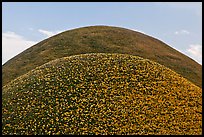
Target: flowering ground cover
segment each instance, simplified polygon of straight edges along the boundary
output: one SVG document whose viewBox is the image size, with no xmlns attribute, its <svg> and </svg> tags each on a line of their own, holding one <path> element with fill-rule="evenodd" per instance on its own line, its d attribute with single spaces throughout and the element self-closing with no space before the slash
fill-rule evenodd
<svg viewBox="0 0 204 137">
<path fill-rule="evenodd" d="M 13 134 L 23 135 L 42 134 L 80 134 L 119 134 L 137 134 L 141 135 L 154 134 L 163 135 L 170 134 L 179 135 L 202 134 L 202 89 L 187 80 L 180 75 L 168 68 L 155 62 L 135 56 L 124 54 L 93 53 L 91 54 L 84 54 L 65 57 L 52 61 L 34 69 L 10 82 L 3 87 L 2 96 L 2 134 L 6 135 Z"/>
</svg>

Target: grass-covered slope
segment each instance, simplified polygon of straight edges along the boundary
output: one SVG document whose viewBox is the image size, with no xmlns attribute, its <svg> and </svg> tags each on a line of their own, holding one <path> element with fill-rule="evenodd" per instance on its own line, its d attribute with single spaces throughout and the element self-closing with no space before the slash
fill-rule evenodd
<svg viewBox="0 0 204 137">
<path fill-rule="evenodd" d="M 197 85 L 200 87 L 202 86 L 202 66 L 183 54 L 170 47 L 164 43 L 154 38 L 138 32 L 122 28 L 117 27 L 101 26 L 91 26 L 67 31 L 47 39 L 37 44 L 18 55 L 4 64 L 2 68 L 2 80 L 4 85 L 10 81 L 45 63 L 55 59 L 72 55 L 82 54 L 87 53 L 119 53 L 135 55 L 155 61 L 173 70 Z"/>
<path fill-rule="evenodd" d="M 85 54 L 66 57 L 52 61 L 37 68 L 20 77 L 3 87 L 2 100 L 2 133 L 5 134 L 202 134 L 202 96 L 201 89 L 173 71 L 155 62 L 135 56 L 120 54 Z"/>
</svg>

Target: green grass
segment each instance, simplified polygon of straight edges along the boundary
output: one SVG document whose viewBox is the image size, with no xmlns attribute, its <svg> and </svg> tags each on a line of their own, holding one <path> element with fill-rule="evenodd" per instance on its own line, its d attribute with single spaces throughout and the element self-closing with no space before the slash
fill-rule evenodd
<svg viewBox="0 0 204 137">
<path fill-rule="evenodd" d="M 23 75 L 12 81 L 3 87 L 2 98 L 2 134 L 18 134 L 22 135 L 45 134 L 118 134 L 134 134 L 142 135 L 153 134 L 164 135 L 168 134 L 181 135 L 189 135 L 202 134 L 202 92 L 200 88 L 178 74 L 162 65 L 152 61 L 135 56 L 124 54 L 96 54 L 91 54 L 77 55 L 58 59 L 45 64 Z"/>
<path fill-rule="evenodd" d="M 87 53 L 118 53 L 134 55 L 149 59 L 157 62 L 171 69 L 180 74 L 187 79 L 202 88 L 202 66 L 191 59 L 162 42 L 152 37 L 150 37 L 141 33 L 126 29 L 117 27 L 101 26 L 91 26 L 67 31 L 47 39 L 37 44 L 23 52 L 7 62 L 2 66 L 2 77 L 3 85 L 37 67 L 52 60 L 59 58 L 73 55 L 77 55 Z"/>
</svg>

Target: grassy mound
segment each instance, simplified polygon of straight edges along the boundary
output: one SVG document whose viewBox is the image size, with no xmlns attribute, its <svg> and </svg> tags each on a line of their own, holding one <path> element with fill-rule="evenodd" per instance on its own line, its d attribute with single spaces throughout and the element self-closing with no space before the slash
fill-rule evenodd
<svg viewBox="0 0 204 137">
<path fill-rule="evenodd" d="M 3 85 L 35 68 L 48 62 L 54 60 L 58 58 L 88 53 L 118 53 L 134 55 L 144 58 L 152 60 L 169 68 L 181 75 L 185 78 L 202 88 L 202 66 L 186 56 L 167 45 L 159 40 L 141 33 L 123 28 L 116 27 L 102 26 L 90 26 L 92 27 L 87 27 L 66 31 L 57 35 L 47 39 L 33 46 L 10 60 L 3 65 L 2 70 L 2 79 Z"/>
<path fill-rule="evenodd" d="M 87 54 L 61 58 L 45 64 L 12 81 L 3 87 L 2 100 L 2 133 L 5 134 L 140 134 L 202 134 L 202 94 L 201 89 L 173 71 L 155 62 L 135 56 L 120 54 Z"/>
</svg>

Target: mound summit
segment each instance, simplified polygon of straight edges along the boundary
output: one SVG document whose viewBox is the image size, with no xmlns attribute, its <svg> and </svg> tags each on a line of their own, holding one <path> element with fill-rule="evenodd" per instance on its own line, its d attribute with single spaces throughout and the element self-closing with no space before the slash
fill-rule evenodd
<svg viewBox="0 0 204 137">
<path fill-rule="evenodd" d="M 5 134 L 94 134 L 137 134 L 141 135 L 154 134 L 177 134 L 181 135 L 192 134 L 202 134 L 202 92 L 200 88 L 170 69 L 155 62 L 135 56 L 124 54 L 96 53 L 92 54 L 84 54 L 65 57 L 54 60 L 34 69 L 12 81 L 3 87 L 2 100 L 2 133 Z"/>
<path fill-rule="evenodd" d="M 172 48 L 159 40 L 141 33 L 127 29 L 123 28 L 106 26 L 92 26 L 66 31 L 64 32 L 49 38 L 35 45 L 13 58 L 7 62 L 2 66 L 2 78 L 3 86 L 16 78 L 41 65 L 55 59 L 68 56 L 89 53 L 118 53 L 134 55 L 138 56 L 155 61 L 169 68 L 182 75 L 182 76 L 202 88 L 202 66 L 193 60 Z"/>
</svg>

